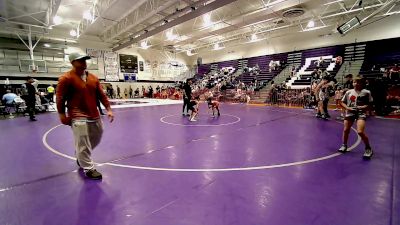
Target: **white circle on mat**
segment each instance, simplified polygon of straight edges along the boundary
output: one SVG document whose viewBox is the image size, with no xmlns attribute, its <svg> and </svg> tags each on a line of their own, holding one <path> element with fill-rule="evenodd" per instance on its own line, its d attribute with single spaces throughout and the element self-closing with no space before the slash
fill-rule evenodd
<svg viewBox="0 0 400 225">
<path fill-rule="evenodd" d="M 294 166 L 307 164 L 311 163 L 325 160 L 336 157 L 343 154 L 338 152 L 330 155 L 325 156 L 312 159 L 294 162 L 278 164 L 270 165 L 249 167 L 229 168 L 169 168 L 153 167 L 141 166 L 129 165 L 114 163 L 106 163 L 96 164 L 99 166 L 105 165 L 126 168 L 143 170 L 158 171 L 184 172 L 220 172 L 239 171 L 243 171 L 260 170 L 278 168 Z M 52 147 L 48 144 L 47 139 L 48 134 L 57 128 L 64 125 L 57 125 L 46 132 L 42 137 L 42 141 L 45 147 L 50 151 L 62 157 L 72 160 L 76 161 L 76 158 L 60 152 Z M 351 151 L 358 146 L 361 142 L 361 138 L 357 135 L 357 141 L 353 145 L 348 148 L 348 151 Z M 351 129 L 356 133 L 358 131 L 352 127 Z"/>
<path fill-rule="evenodd" d="M 238 117 L 233 115 L 227 114 L 221 114 L 221 116 L 226 116 L 235 118 L 236 120 L 232 122 L 219 124 L 194 124 L 186 124 L 172 123 L 164 120 L 167 118 L 168 118 L 172 117 L 177 116 L 181 117 L 183 115 L 168 115 L 161 118 L 160 119 L 161 122 L 167 124 L 176 126 L 180 126 L 203 127 L 207 127 L 224 126 L 231 125 L 240 122 L 241 119 Z"/>
</svg>

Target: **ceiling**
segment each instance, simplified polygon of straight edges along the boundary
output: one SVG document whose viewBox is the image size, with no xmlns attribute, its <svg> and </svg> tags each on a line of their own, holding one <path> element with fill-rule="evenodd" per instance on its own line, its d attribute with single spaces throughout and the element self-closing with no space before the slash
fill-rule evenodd
<svg viewBox="0 0 400 225">
<path fill-rule="evenodd" d="M 176 52 L 185 52 L 189 50 L 195 52 L 209 50 L 217 44 L 221 47 L 240 43 L 244 44 L 255 41 L 296 33 L 301 37 L 303 32 L 316 32 L 328 35 L 335 33 L 337 27 L 356 16 L 361 20 L 363 25 L 388 16 L 398 16 L 400 11 L 400 0 L 249 0 L 103 0 L 0 0 L 0 33 L 4 36 L 28 35 L 29 29 L 33 35 L 57 41 L 73 40 L 77 41 L 88 40 L 100 41 L 116 50 L 141 46 L 141 42 L 145 41 L 152 48 L 161 49 Z M 59 25 L 53 22 L 54 15 L 63 19 Z M 71 30 L 75 30 L 78 34 L 74 38 L 70 34 Z M 86 10 L 90 12 L 87 19 L 82 18 Z M 307 27 L 311 19 L 314 23 L 314 27 Z"/>
</svg>

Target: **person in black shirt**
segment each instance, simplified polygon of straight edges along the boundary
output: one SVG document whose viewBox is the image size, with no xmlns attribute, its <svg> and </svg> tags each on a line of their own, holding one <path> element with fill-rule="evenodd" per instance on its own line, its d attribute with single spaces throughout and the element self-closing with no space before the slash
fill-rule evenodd
<svg viewBox="0 0 400 225">
<path fill-rule="evenodd" d="M 150 84 L 149 89 L 148 95 L 150 95 L 147 97 L 152 98 L 153 98 L 153 89 L 151 85 Z"/>
<path fill-rule="evenodd" d="M 189 104 L 192 96 L 192 90 L 191 86 L 192 82 L 191 80 L 187 80 L 186 84 L 183 87 L 184 91 L 183 92 L 183 104 L 182 115 L 185 116 L 189 116 L 189 112 L 188 114 L 189 108 L 188 110 Z M 186 114 L 185 111 L 185 107 L 186 109 Z"/>
<path fill-rule="evenodd" d="M 36 121 L 35 114 L 34 116 L 35 110 L 36 95 L 37 93 L 35 87 L 31 84 L 35 81 L 34 80 L 32 77 L 28 76 L 27 79 L 27 83 L 26 81 L 25 86 L 27 90 L 27 95 L 25 99 L 28 113 L 31 121 Z"/>
<path fill-rule="evenodd" d="M 353 89 L 353 79 L 352 81 L 353 75 L 351 74 L 349 74 L 345 76 L 346 80 L 346 81 L 343 86 L 344 90 L 344 92 L 349 91 L 347 90 Z"/>
</svg>

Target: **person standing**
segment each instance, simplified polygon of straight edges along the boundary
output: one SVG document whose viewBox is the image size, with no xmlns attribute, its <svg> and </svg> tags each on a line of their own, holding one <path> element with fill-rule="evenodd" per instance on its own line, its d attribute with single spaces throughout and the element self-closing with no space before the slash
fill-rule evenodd
<svg viewBox="0 0 400 225">
<path fill-rule="evenodd" d="M 129 86 L 129 98 L 132 98 L 130 99 L 134 98 L 133 93 L 133 91 L 132 86 Z"/>
<path fill-rule="evenodd" d="M 23 85 L 25 85 L 27 95 L 26 95 L 24 100 L 26 101 L 27 110 L 29 114 L 30 121 L 37 121 L 35 117 L 35 109 L 36 97 L 37 93 L 36 89 L 33 85 L 33 84 L 35 81 L 36 80 L 29 76 L 27 78 L 27 82 Z"/>
<path fill-rule="evenodd" d="M 102 174 L 95 169 L 94 163 L 91 158 L 92 151 L 99 143 L 101 139 L 103 131 L 103 127 L 97 107 L 97 98 L 105 106 L 110 123 L 115 119 L 107 97 L 104 92 L 98 78 L 93 74 L 86 71 L 87 67 L 86 60 L 91 58 L 89 56 L 73 53 L 69 55 L 69 59 L 73 67 L 71 70 L 62 75 L 59 79 L 56 94 L 57 108 L 60 120 L 62 124 L 71 126 L 74 137 L 75 143 L 77 163 L 79 167 L 83 169 L 86 177 L 97 180 L 102 179 Z M 65 111 L 65 105 L 68 109 L 68 115 Z"/>
<path fill-rule="evenodd" d="M 117 98 L 120 99 L 121 99 L 120 92 L 120 88 L 117 84 Z"/>
<path fill-rule="evenodd" d="M 366 121 L 367 117 L 366 112 L 372 105 L 373 99 L 370 91 L 365 89 L 365 79 L 361 75 L 357 75 L 353 81 L 353 85 L 354 89 L 348 90 L 343 97 L 341 103 L 342 107 L 346 109 L 345 119 L 344 120 L 343 141 L 341 146 L 338 151 L 344 153 L 348 151 L 347 146 L 350 131 L 353 124 L 355 121 L 357 128 L 357 133 L 361 138 L 365 145 L 365 151 L 363 155 L 363 159 L 371 159 L 373 152 L 367 134 L 365 133 Z"/>
<path fill-rule="evenodd" d="M 48 99 L 49 99 L 52 104 L 54 102 L 53 98 L 54 100 L 54 93 L 55 89 L 53 85 L 49 85 L 51 86 L 47 87 Z"/>
<path fill-rule="evenodd" d="M 186 83 L 183 87 L 183 104 L 182 115 L 185 116 L 189 116 L 189 111 L 188 107 L 192 97 L 192 91 L 191 84 L 192 82 L 189 78 Z M 186 109 L 186 114 L 185 111 L 185 107 Z"/>
</svg>

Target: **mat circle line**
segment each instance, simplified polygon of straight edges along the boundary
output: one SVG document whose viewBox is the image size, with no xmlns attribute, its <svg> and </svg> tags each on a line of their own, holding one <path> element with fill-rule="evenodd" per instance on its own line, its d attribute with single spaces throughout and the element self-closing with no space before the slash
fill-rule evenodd
<svg viewBox="0 0 400 225">
<path fill-rule="evenodd" d="M 228 168 L 169 168 L 155 167 L 141 166 L 129 165 L 114 163 L 96 163 L 97 166 L 102 166 L 106 165 L 124 168 L 137 169 L 143 170 L 158 171 L 183 172 L 218 172 L 241 171 L 245 171 L 258 170 L 278 168 L 294 166 L 298 165 L 302 165 L 311 163 L 325 160 L 339 156 L 344 153 L 337 152 L 332 154 L 325 156 L 312 159 L 294 162 L 278 164 L 271 165 L 257 166 L 250 167 Z M 44 145 L 47 149 L 55 154 L 68 159 L 76 161 L 76 158 L 60 152 L 49 145 L 47 141 L 47 138 L 50 133 L 57 128 L 64 125 L 61 124 L 49 129 L 42 137 L 42 141 Z M 352 127 L 351 129 L 357 134 L 357 139 L 355 143 L 349 147 L 348 146 L 348 151 L 351 151 L 358 146 L 361 142 L 361 138 L 357 133 L 356 129 Z"/>
</svg>

